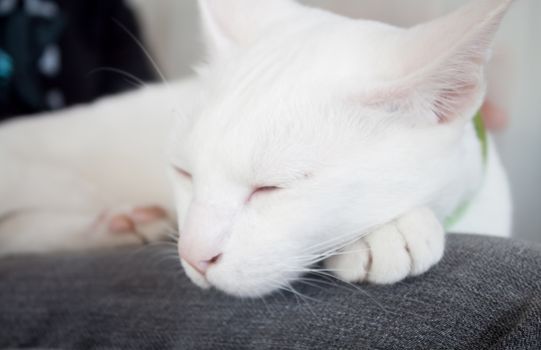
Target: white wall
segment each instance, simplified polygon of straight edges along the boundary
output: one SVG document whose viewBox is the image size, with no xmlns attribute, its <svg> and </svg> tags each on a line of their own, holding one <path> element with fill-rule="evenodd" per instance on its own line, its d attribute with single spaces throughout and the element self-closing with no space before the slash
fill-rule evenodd
<svg viewBox="0 0 541 350">
<path fill-rule="evenodd" d="M 541 20 L 541 0 L 520 0 L 515 5 L 507 17 L 499 34 L 498 42 L 494 51 L 494 62 L 491 69 L 491 95 L 510 110 L 512 118 L 511 126 L 498 137 L 501 153 L 508 169 L 515 198 L 515 231 L 519 237 L 541 241 L 541 56 L 541 30 L 538 25 Z M 198 33 L 197 7 L 195 0 L 130 0 L 138 10 L 146 30 L 147 41 L 165 74 L 169 78 L 181 77 L 191 72 L 191 65 L 201 57 L 201 45 Z M 352 17 L 381 20 L 403 26 L 409 26 L 435 17 L 459 6 L 468 1 L 462 0 L 303 0 L 308 4 L 324 7 Z"/>
</svg>

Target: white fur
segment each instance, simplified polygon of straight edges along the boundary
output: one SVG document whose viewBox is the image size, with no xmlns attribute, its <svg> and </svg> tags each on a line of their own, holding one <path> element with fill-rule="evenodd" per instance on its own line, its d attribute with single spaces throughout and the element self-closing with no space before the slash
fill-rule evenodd
<svg viewBox="0 0 541 350">
<path fill-rule="evenodd" d="M 14 121 L 0 128 L 0 160 L 2 167 L 0 181 L 0 253 L 43 251 L 123 244 L 114 234 L 94 229 L 99 213 L 122 210 L 124 206 L 159 204 L 177 216 L 180 233 L 180 249 L 188 275 L 201 286 L 212 286 L 238 296 L 258 296 L 289 285 L 314 262 L 331 256 L 342 247 L 342 253 L 328 262 L 344 280 L 390 283 L 425 271 L 441 258 L 443 247 L 441 222 L 463 202 L 474 196 L 483 180 L 485 185 L 472 207 L 472 211 L 457 228 L 464 232 L 509 235 L 510 219 L 507 185 L 493 146 L 486 175 L 483 168 L 480 145 L 470 120 L 485 96 L 484 66 L 492 37 L 511 0 L 480 0 L 442 19 L 410 29 L 401 29 L 370 21 L 356 21 L 284 0 L 201 0 L 201 6 L 210 55 L 197 78 L 169 85 L 155 86 L 134 93 L 41 118 Z M 221 253 L 204 277 L 187 263 L 206 261 Z M 253 193 L 256 188 L 272 186 L 282 189 Z M 491 213 L 501 219 L 498 225 L 483 213 Z M 160 235 L 159 230 L 149 230 L 150 240 Z M 191 173 L 190 179 L 173 167 Z M 169 190 L 166 169 L 173 187 Z M 162 149 L 170 138 L 167 153 Z"/>
<path fill-rule="evenodd" d="M 439 222 L 430 209 L 422 208 L 413 211 L 388 224 L 386 224 L 372 232 L 368 233 L 366 237 L 349 245 L 325 261 L 326 267 L 337 274 L 343 280 L 351 282 L 368 281 L 381 284 L 394 283 L 410 276 L 415 276 L 425 272 L 442 258 L 444 250 L 444 232 Z"/>
</svg>

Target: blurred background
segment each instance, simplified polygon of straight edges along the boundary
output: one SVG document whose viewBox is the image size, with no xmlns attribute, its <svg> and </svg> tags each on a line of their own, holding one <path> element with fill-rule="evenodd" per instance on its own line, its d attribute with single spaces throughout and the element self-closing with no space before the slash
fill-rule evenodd
<svg viewBox="0 0 541 350">
<path fill-rule="evenodd" d="M 196 0 L 0 0 L 0 119 L 62 107 L 76 103 L 87 102 L 104 95 L 123 91 L 143 82 L 158 80 L 158 75 L 136 41 L 142 40 L 167 80 L 181 78 L 192 73 L 192 66 L 200 60 L 203 53 L 199 30 Z M 508 15 L 499 33 L 490 70 L 489 98 L 496 118 L 492 121 L 503 160 L 509 173 L 515 205 L 514 233 L 516 237 L 541 242 L 541 28 L 541 0 L 518 0 Z M 469 0 L 303 0 L 306 4 L 325 8 L 350 17 L 379 20 L 406 27 L 431 19 L 457 8 Z"/>
</svg>

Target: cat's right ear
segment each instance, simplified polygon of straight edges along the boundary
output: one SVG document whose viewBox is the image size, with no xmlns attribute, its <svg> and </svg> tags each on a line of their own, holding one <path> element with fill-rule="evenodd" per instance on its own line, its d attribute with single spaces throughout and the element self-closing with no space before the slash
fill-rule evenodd
<svg viewBox="0 0 541 350">
<path fill-rule="evenodd" d="M 476 113 L 482 102 L 486 86 L 486 66 L 489 60 L 493 41 L 504 15 L 515 0 L 473 0 L 465 6 L 443 17 L 407 30 L 397 45 L 397 59 L 394 63 L 400 68 L 398 78 L 385 81 L 364 98 L 367 104 L 386 106 L 387 110 L 392 110 L 403 116 L 409 115 L 408 123 L 413 125 L 429 123 L 445 124 L 457 120 L 468 122 Z"/>
<path fill-rule="evenodd" d="M 301 6 L 291 0 L 199 0 L 199 5 L 201 16 L 202 28 L 205 38 L 209 59 L 214 60 L 227 56 L 233 51 L 249 45 L 257 40 L 259 36 L 273 25 L 294 15 Z"/>
</svg>

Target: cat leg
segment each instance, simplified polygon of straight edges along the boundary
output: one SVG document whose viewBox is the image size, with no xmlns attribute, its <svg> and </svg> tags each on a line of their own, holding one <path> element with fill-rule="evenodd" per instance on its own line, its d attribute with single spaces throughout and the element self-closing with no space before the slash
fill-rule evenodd
<svg viewBox="0 0 541 350">
<path fill-rule="evenodd" d="M 330 269 L 341 279 L 348 282 L 359 282 L 366 281 L 379 284 L 388 284 L 397 282 L 409 276 L 416 276 L 425 272 L 441 260 L 444 250 L 444 230 L 441 224 L 430 209 L 423 208 L 412 211 L 388 224 L 384 225 L 352 244 L 344 248 L 336 255 L 329 258 L 325 261 L 326 268 Z"/>
<path fill-rule="evenodd" d="M 0 254 L 31 252 L 47 252 L 63 250 L 79 250 L 110 246 L 116 246 L 154 241 L 163 237 L 172 230 L 173 225 L 167 212 L 163 210 L 159 211 L 154 207 L 119 206 L 116 194 L 104 193 L 90 181 L 85 179 L 76 172 L 66 167 L 61 167 L 37 160 L 31 160 L 0 150 L 0 166 L 4 170 L 0 172 Z"/>
<path fill-rule="evenodd" d="M 105 222 L 110 233 L 129 233 L 134 234 L 140 238 L 144 243 L 147 243 L 162 240 L 167 237 L 175 236 L 177 232 L 175 225 L 175 221 L 170 213 L 165 209 L 159 206 L 136 206 L 132 207 L 128 207 L 109 212 L 106 216 Z"/>
<path fill-rule="evenodd" d="M 101 212 L 83 212 L 51 210 L 30 210 L 22 212 L 15 212 L 0 219 L 0 255 L 23 253 L 45 253 L 57 251 L 69 251 L 86 250 L 107 247 L 114 247 L 130 245 L 140 245 L 163 239 L 172 230 L 173 224 L 164 210 L 156 207 L 138 207 L 131 209 L 120 209 Z"/>
<path fill-rule="evenodd" d="M 0 225 L 0 255 L 23 253 L 45 253 L 57 251 L 82 250 L 110 246 L 115 246 L 135 244 L 141 244 L 140 240 L 137 236 L 128 234 L 110 234 L 98 214 L 40 210 L 32 212 L 13 213 L 1 220 Z"/>
</svg>

